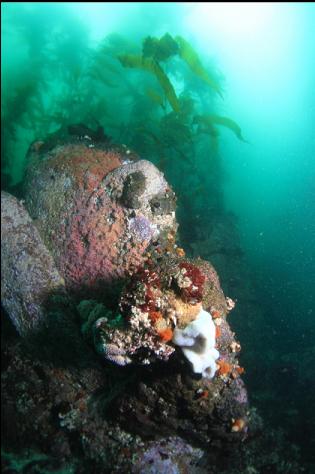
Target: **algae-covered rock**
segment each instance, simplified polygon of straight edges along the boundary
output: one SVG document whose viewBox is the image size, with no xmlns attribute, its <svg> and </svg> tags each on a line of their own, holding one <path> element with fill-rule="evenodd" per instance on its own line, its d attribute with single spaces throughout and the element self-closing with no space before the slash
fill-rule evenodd
<svg viewBox="0 0 315 474">
<path fill-rule="evenodd" d="M 238 356 L 241 348 L 227 322 L 227 316 L 233 305 L 230 299 L 226 299 L 222 291 L 217 274 L 211 264 L 200 259 L 194 261 L 165 254 L 154 264 L 155 256 L 152 251 L 149 264 L 133 275 L 121 296 L 120 307 L 123 317 L 118 326 L 112 324 L 112 317 L 103 312 L 99 319 L 95 319 L 92 329 L 96 350 L 104 359 L 118 366 L 134 365 L 134 372 L 142 365 L 151 367 L 133 382 L 133 391 L 122 393 L 114 403 L 114 411 L 122 427 L 132 427 L 133 432 L 142 437 L 171 436 L 184 433 L 186 438 L 197 440 L 200 446 L 207 445 L 215 439 L 226 440 L 230 443 L 246 438 L 248 419 L 248 401 L 246 388 L 240 376 L 244 369 L 239 365 Z M 87 311 L 87 320 L 91 320 L 96 308 L 96 304 Z M 206 323 L 201 322 L 198 334 L 196 324 L 205 313 Z M 193 357 L 187 355 L 188 348 Z M 186 332 L 187 338 L 181 337 Z"/>
<path fill-rule="evenodd" d="M 211 367 L 211 379 L 216 370 L 213 357 L 218 360 L 219 355 L 215 345 L 220 346 L 226 365 L 229 358 L 229 374 L 239 365 L 233 360 L 237 351 L 231 349 L 239 346 L 226 320 L 228 312 L 227 301 L 220 286 L 218 277 L 211 264 L 200 259 L 194 260 L 180 259 L 170 252 L 161 254 L 159 248 L 152 248 L 149 260 L 131 276 L 120 298 L 119 307 L 123 316 L 119 315 L 121 324 L 113 324 L 113 319 L 105 309 L 98 319 L 94 317 L 97 304 L 86 312 L 85 328 L 89 325 L 97 351 L 106 359 L 121 365 L 135 363 L 147 365 L 157 360 L 168 360 L 175 350 L 176 345 L 182 347 L 184 353 L 188 351 L 187 346 L 194 348 L 190 358 L 194 359 L 194 370 L 199 372 L 196 368 L 200 363 L 206 368 Z M 208 349 L 209 361 L 205 354 Z M 93 324 L 87 323 L 93 320 Z"/>
<path fill-rule="evenodd" d="M 53 139 L 31 146 L 26 181 L 26 204 L 30 216 L 21 203 L 7 194 L 3 194 L 3 305 L 21 335 L 30 334 L 46 325 L 42 340 L 50 363 L 42 357 L 42 350 L 27 355 L 20 344 L 5 348 L 6 367 L 4 378 L 5 425 L 14 443 L 13 431 L 20 433 L 18 441 L 25 449 L 25 440 L 32 439 L 32 447 L 66 462 L 75 460 L 91 472 L 186 472 L 207 473 L 207 469 L 199 469 L 197 463 L 215 446 L 214 462 L 225 457 L 227 444 L 231 449 L 247 438 L 249 422 L 247 390 L 240 376 L 244 370 L 239 366 L 238 355 L 241 348 L 229 326 L 227 317 L 234 304 L 222 291 L 217 273 L 209 262 L 199 259 L 189 259 L 176 243 L 175 196 L 161 172 L 149 161 L 140 160 L 125 147 L 112 147 L 87 135 L 88 128 L 74 127 L 85 135 L 76 140 Z M 44 304 L 58 291 L 65 294 L 65 287 L 78 298 L 75 306 L 65 297 L 55 312 L 50 313 Z M 67 356 L 58 360 L 57 354 L 65 352 Z M 51 316 L 56 318 L 56 325 L 51 325 Z M 13 370 L 19 364 L 19 373 Z"/>
<path fill-rule="evenodd" d="M 5 460 L 7 451 L 13 452 L 16 460 L 24 451 L 30 459 L 30 450 L 38 454 L 32 460 L 32 467 L 38 472 L 51 472 L 51 463 L 58 472 L 69 472 L 69 466 L 73 466 L 73 472 L 84 473 L 160 473 L 169 472 L 199 474 L 241 474 L 253 471 L 253 465 L 260 472 L 268 472 L 271 466 L 278 474 L 299 474 L 305 472 L 299 463 L 298 452 L 277 432 L 264 425 L 255 411 L 248 412 L 248 432 L 232 431 L 233 423 L 231 419 L 242 415 L 247 403 L 246 391 L 240 377 L 224 385 L 222 380 L 199 380 L 177 361 L 150 366 L 149 370 L 139 371 L 113 366 L 112 370 L 96 362 L 83 367 L 67 367 L 48 364 L 41 359 L 32 359 L 25 351 L 19 342 L 5 340 L 2 349 L 2 411 L 1 422 Z M 208 393 L 212 390 L 217 394 L 216 398 Z"/>
<path fill-rule="evenodd" d="M 177 227 L 175 219 L 175 196 L 161 172 L 151 163 L 145 160 L 135 161 L 139 158 L 125 147 L 114 147 L 85 140 L 81 142 L 71 142 L 52 144 L 48 151 L 43 144 L 39 149 L 32 147 L 29 154 L 29 164 L 26 176 L 26 207 L 34 220 L 47 247 L 51 251 L 58 269 L 64 278 L 68 289 L 78 294 L 98 290 L 112 292 L 115 285 L 125 278 L 134 269 L 143 263 L 145 251 L 151 243 L 170 231 L 175 231 Z M 156 212 L 157 207 L 161 208 L 160 213 Z M 165 206 L 164 199 L 170 204 Z M 152 209 L 151 202 L 155 203 Z"/>
</svg>

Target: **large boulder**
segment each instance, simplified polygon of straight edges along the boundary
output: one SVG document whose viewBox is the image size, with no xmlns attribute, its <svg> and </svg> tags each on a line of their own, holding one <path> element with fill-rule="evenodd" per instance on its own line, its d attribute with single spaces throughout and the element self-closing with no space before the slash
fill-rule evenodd
<svg viewBox="0 0 315 474">
<path fill-rule="evenodd" d="M 5 192 L 1 192 L 1 301 L 17 330 L 21 335 L 26 336 L 41 329 L 45 323 L 47 315 L 47 303 L 53 293 L 65 293 L 64 281 L 57 269 L 53 259 L 43 242 L 36 227 L 22 203 L 14 197 Z"/>
<path fill-rule="evenodd" d="M 3 194 L 3 267 L 2 294 L 4 307 L 21 335 L 30 335 L 45 326 L 38 352 L 24 353 L 24 344 L 8 342 L 4 350 L 5 364 L 3 375 L 4 423 L 11 446 L 30 447 L 60 460 L 61 464 L 75 460 L 84 467 L 80 472 L 188 472 L 213 472 L 196 467 L 201 457 L 216 466 L 247 438 L 249 424 L 247 391 L 241 376 L 243 370 L 238 361 L 240 346 L 230 328 L 227 318 L 235 303 L 222 292 L 217 272 L 209 262 L 199 259 L 190 259 L 176 243 L 175 196 L 161 173 L 149 161 L 139 160 L 125 147 L 114 147 L 85 134 L 74 138 L 35 143 L 30 150 L 26 182 L 26 208 L 12 196 Z M 47 303 L 56 293 L 64 295 L 59 306 L 48 312 Z M 124 288 L 112 299 L 113 289 L 121 283 Z"/>
<path fill-rule="evenodd" d="M 48 147 L 41 143 L 32 145 L 29 154 L 29 165 L 27 170 L 25 196 L 26 206 L 38 229 L 47 247 L 52 254 L 58 269 L 65 280 L 67 288 L 72 292 L 81 294 L 101 289 L 103 294 L 110 290 L 143 262 L 146 251 L 151 243 L 177 228 L 175 217 L 175 196 L 163 175 L 151 162 L 141 160 L 125 147 L 115 147 L 85 139 L 84 141 L 78 139 L 71 142 L 52 144 Z"/>
</svg>

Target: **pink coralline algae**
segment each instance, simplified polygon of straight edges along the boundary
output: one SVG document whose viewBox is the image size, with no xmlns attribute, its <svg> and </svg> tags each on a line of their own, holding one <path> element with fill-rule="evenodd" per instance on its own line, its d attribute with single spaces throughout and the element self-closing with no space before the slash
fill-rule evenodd
<svg viewBox="0 0 315 474">
<path fill-rule="evenodd" d="M 69 237 L 63 243 L 63 250 L 57 262 L 69 285 L 73 288 L 87 287 L 92 289 L 110 282 L 114 279 L 122 277 L 126 271 L 131 270 L 141 264 L 142 260 L 141 256 L 148 245 L 147 241 L 138 243 L 137 247 L 132 247 L 132 241 L 127 238 L 128 229 L 125 223 L 126 218 L 123 209 L 118 205 L 111 202 L 104 191 L 99 191 L 93 200 L 89 198 L 88 202 L 76 201 L 72 218 L 69 222 L 67 230 Z M 104 207 L 110 208 L 110 216 L 104 216 Z M 102 206 L 98 204 L 100 199 Z"/>
<path fill-rule="evenodd" d="M 79 295 L 91 291 L 111 291 L 111 287 L 143 264 L 146 250 L 152 242 L 169 232 L 176 230 L 175 211 L 175 196 L 159 170 L 151 163 L 143 160 L 135 161 L 125 159 L 126 150 L 115 147 L 90 148 L 83 143 L 60 145 L 39 156 L 36 149 L 31 151 L 30 162 L 27 172 L 26 205 L 37 226 L 44 241 L 53 256 L 59 271 L 64 278 L 68 290 Z M 163 205 L 156 207 L 160 201 Z"/>
</svg>

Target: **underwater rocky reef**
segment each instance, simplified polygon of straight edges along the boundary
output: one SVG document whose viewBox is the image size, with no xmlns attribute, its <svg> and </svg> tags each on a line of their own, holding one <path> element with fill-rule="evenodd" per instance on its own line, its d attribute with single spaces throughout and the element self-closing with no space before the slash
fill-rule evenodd
<svg viewBox="0 0 315 474">
<path fill-rule="evenodd" d="M 212 42 L 182 26 L 182 3 L 140 4 L 132 12 L 123 3 L 112 29 L 109 15 L 97 15 L 100 29 L 80 20 L 78 5 L 64 4 L 7 3 L 1 6 L 3 15 L 3 60 L 1 120 L 2 326 L 2 469 L 4 473 L 139 473 L 294 474 L 314 472 L 314 363 L 313 326 L 306 302 L 313 298 L 312 273 L 304 273 L 302 294 L 290 284 L 285 290 L 286 271 L 279 259 L 284 250 L 267 239 L 267 228 L 282 243 L 283 228 L 292 241 L 288 259 L 296 253 L 299 234 L 305 244 L 304 202 L 299 226 L 292 228 L 291 214 L 277 217 L 269 175 L 266 187 L 261 189 L 262 170 L 275 169 L 280 155 L 290 160 L 294 151 L 275 153 L 290 128 L 277 136 L 281 122 L 260 123 L 256 108 L 272 73 L 262 60 L 258 79 L 253 81 L 252 67 L 245 68 L 249 78 L 236 87 L 242 53 L 233 42 L 221 53 Z M 246 185 L 236 189 L 234 212 L 229 212 L 229 186 L 243 178 L 258 191 L 265 189 L 264 199 L 256 205 Z M 249 228 L 264 224 L 260 209 L 272 210 L 275 220 L 266 220 L 267 227 L 246 242 Z M 232 70 L 220 62 L 229 51 L 234 51 Z M 296 270 L 309 258 L 305 251 L 296 255 Z M 246 224 L 238 211 L 254 209 Z M 293 203 L 299 193 L 299 186 L 291 186 Z M 282 173 L 275 172 L 274 177 L 282 189 Z M 301 133 L 291 132 L 299 140 L 305 133 L 301 120 Z M 255 113 L 250 120 L 246 119 L 246 108 Z M 250 259 L 250 249 L 256 246 L 254 260 Z"/>
<path fill-rule="evenodd" d="M 9 451 L 35 453 L 27 472 L 86 472 L 179 473 L 250 472 L 250 466 L 261 443 L 262 422 L 255 410 L 250 408 L 238 358 L 241 347 L 227 320 L 236 303 L 221 290 L 219 277 L 210 261 L 185 256 L 185 250 L 177 245 L 176 196 L 162 174 L 152 163 L 140 159 L 130 148 L 111 144 L 103 133 L 96 133 L 80 124 L 63 129 L 30 147 L 25 183 L 25 199 L 21 201 L 5 192 L 1 195 L 2 255 L 2 304 L 13 325 L 7 332 L 3 349 L 2 404 L 5 438 L 3 462 L 6 469 L 11 468 Z M 299 472 L 296 464 L 292 463 L 277 472 Z"/>
</svg>

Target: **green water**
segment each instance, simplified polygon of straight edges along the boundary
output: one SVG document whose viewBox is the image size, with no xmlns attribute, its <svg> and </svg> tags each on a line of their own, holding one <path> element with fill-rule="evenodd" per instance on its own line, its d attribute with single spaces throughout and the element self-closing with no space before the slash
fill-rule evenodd
<svg viewBox="0 0 315 474">
<path fill-rule="evenodd" d="M 23 195 L 21 184 L 26 163 L 25 154 L 31 142 L 72 123 L 81 122 L 94 129 L 101 125 L 114 142 L 124 143 L 162 168 L 178 196 L 178 214 L 181 242 L 191 252 L 211 259 L 219 272 L 224 290 L 238 302 L 231 324 L 242 343 L 247 382 L 252 400 L 272 424 L 283 427 L 289 439 L 300 445 L 309 460 L 314 446 L 314 371 L 315 221 L 315 5 L 311 3 L 257 4 L 136 4 L 87 3 L 35 4 L 27 3 L 2 4 L 2 184 L 5 189 L 19 196 Z M 156 75 L 146 71 L 124 67 L 116 56 L 142 53 L 143 40 L 149 35 L 158 39 L 167 33 L 184 38 L 198 55 L 211 84 L 177 54 L 160 62 L 180 103 L 180 114 Z M 201 126 L 193 118 L 210 116 L 229 117 L 234 122 L 232 127 L 212 123 Z M 236 130 L 239 125 L 244 141 L 240 140 Z M 215 242 L 222 250 L 209 249 Z"/>
</svg>

